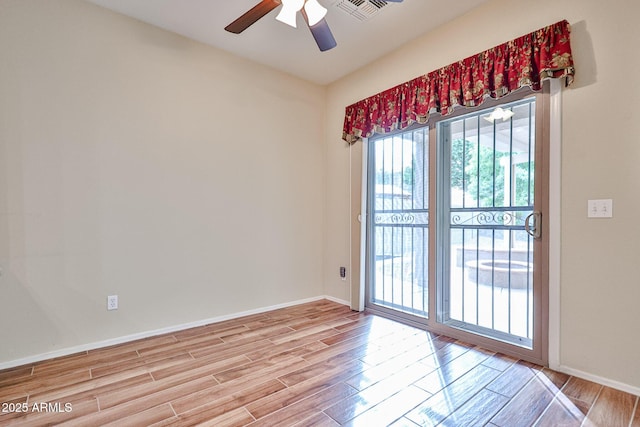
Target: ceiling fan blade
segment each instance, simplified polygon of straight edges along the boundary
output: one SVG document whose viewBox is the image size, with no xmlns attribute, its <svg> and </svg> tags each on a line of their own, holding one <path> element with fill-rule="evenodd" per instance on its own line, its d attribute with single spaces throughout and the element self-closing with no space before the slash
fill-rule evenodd
<svg viewBox="0 0 640 427">
<path fill-rule="evenodd" d="M 225 30 L 232 33 L 239 34 L 245 30 L 271 11 L 281 4 L 281 0 L 262 0 L 261 2 L 248 11 L 231 23 L 225 27 Z"/>
<path fill-rule="evenodd" d="M 309 28 L 317 44 L 319 49 L 324 52 L 333 48 L 337 46 L 337 43 L 327 23 L 326 19 L 322 18 L 319 22 L 312 26 L 309 23 L 308 17 L 304 9 L 300 12 L 302 12 L 303 17 Z"/>
</svg>

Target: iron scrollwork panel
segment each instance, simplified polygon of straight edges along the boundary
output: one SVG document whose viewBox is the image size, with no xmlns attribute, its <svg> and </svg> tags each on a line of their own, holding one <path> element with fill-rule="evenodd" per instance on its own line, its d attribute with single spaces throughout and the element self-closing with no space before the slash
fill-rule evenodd
<svg viewBox="0 0 640 427">
<path fill-rule="evenodd" d="M 452 211 L 450 217 L 450 223 L 452 227 L 461 228 L 467 227 L 478 228 L 488 227 L 489 228 L 509 228 L 524 229 L 525 218 L 532 212 L 528 207 L 526 210 L 517 210 L 513 209 L 507 210 L 479 210 L 469 209 Z"/>
<path fill-rule="evenodd" d="M 429 224 L 429 212 L 425 211 L 405 211 L 401 212 L 376 212 L 374 215 L 374 221 L 375 225 L 420 226 L 425 226 Z"/>
</svg>

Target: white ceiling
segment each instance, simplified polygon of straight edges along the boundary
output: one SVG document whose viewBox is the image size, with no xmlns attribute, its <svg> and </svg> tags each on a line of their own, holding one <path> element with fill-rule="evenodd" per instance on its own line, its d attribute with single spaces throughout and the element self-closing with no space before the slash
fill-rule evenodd
<svg viewBox="0 0 640 427">
<path fill-rule="evenodd" d="M 326 19 L 338 44 L 337 48 L 324 52 L 319 51 L 302 17 L 298 16 L 298 28 L 294 29 L 275 20 L 280 6 L 239 35 L 226 32 L 224 27 L 258 3 L 260 0 L 87 0 L 93 3 L 190 38 L 283 71 L 318 84 L 328 84 L 352 72 L 411 40 L 467 12 L 487 0 L 405 0 L 401 3 L 390 3 L 369 20 L 364 23 L 335 7 L 336 0 L 319 0 L 328 10 Z"/>
</svg>

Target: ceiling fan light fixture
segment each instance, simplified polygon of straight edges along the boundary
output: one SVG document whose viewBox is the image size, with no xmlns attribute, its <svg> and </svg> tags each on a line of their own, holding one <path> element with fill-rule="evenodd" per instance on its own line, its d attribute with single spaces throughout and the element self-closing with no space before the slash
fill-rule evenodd
<svg viewBox="0 0 640 427">
<path fill-rule="evenodd" d="M 297 12 L 303 8 L 305 0 L 282 0 L 282 7 L 278 15 L 276 16 L 276 20 L 284 23 L 294 28 L 298 27 L 296 24 Z"/>
<path fill-rule="evenodd" d="M 311 26 L 315 25 L 323 19 L 327 13 L 327 9 L 320 4 L 317 0 L 306 0 L 304 7 L 305 12 L 308 18 L 309 25 Z"/>
</svg>

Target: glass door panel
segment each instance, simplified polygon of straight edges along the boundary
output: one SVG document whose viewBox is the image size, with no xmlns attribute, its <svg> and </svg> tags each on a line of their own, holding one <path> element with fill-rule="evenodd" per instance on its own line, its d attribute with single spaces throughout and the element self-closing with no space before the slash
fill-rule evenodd
<svg viewBox="0 0 640 427">
<path fill-rule="evenodd" d="M 429 179 L 428 127 L 370 141 L 369 154 L 369 215 L 368 246 L 369 282 L 367 304 L 390 309 L 424 318 L 428 316 Z"/>
<path fill-rule="evenodd" d="M 487 110 L 441 122 L 438 128 L 442 151 L 440 212 L 442 224 L 439 247 L 444 248 L 442 280 L 438 287 L 440 294 L 438 310 L 440 322 L 458 328 L 528 348 L 532 348 L 533 332 L 533 239 L 525 230 L 525 219 L 533 212 L 535 155 L 535 97 L 504 105 L 499 111 L 507 114 L 496 118 L 495 110 Z"/>
</svg>

